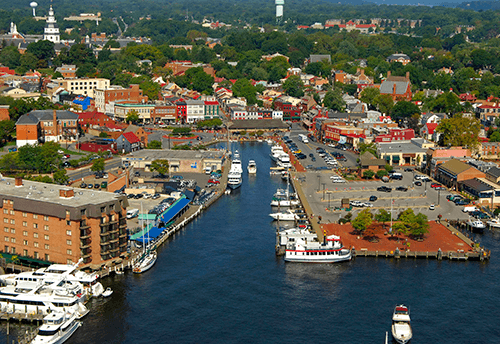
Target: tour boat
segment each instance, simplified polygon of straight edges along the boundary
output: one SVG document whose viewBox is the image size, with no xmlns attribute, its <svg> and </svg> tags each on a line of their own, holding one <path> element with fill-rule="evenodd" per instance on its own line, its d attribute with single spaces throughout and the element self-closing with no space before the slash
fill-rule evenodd
<svg viewBox="0 0 500 344">
<path fill-rule="evenodd" d="M 279 238 L 279 244 L 286 247 L 287 244 L 293 242 L 297 241 L 299 239 L 314 240 L 318 237 L 315 233 L 311 233 L 306 227 L 302 228 L 290 228 L 281 230 L 278 232 Z"/>
<path fill-rule="evenodd" d="M 247 165 L 248 173 L 251 174 L 256 174 L 257 170 L 256 162 L 253 160 L 249 160 L 248 167 Z"/>
<path fill-rule="evenodd" d="M 500 219 L 496 218 L 493 218 L 489 220 L 486 223 L 488 226 L 496 228 L 500 228 Z"/>
<path fill-rule="evenodd" d="M 70 312 L 53 312 L 44 317 L 43 323 L 38 330 L 37 336 L 33 339 L 32 344 L 61 344 L 67 341 L 82 324 L 77 318 L 75 314 Z"/>
<path fill-rule="evenodd" d="M 113 291 L 109 286 L 102 294 L 103 297 L 108 297 L 112 295 L 113 293 Z"/>
<path fill-rule="evenodd" d="M 307 238 L 299 238 L 294 242 L 288 242 L 286 247 L 285 256 L 285 261 L 290 262 L 317 263 L 333 263 L 351 260 L 352 255 L 350 250 L 343 247 L 339 237 L 334 235 L 329 236 L 325 236 L 323 242 L 317 241 L 317 237 L 312 241 Z"/>
<path fill-rule="evenodd" d="M 392 335 L 396 342 L 402 344 L 406 344 L 411 340 L 412 336 L 412 331 L 410 323 L 410 319 L 409 310 L 405 305 L 397 305 L 394 310 L 392 321 Z"/>
<path fill-rule="evenodd" d="M 467 223 L 471 228 L 472 231 L 479 232 L 483 232 L 486 227 L 486 225 L 480 220 L 473 220 L 469 219 L 467 222 Z"/>
<path fill-rule="evenodd" d="M 281 212 L 273 213 L 269 214 L 273 219 L 283 221 L 294 221 L 299 219 L 299 216 L 291 211 L 292 210 L 288 210 L 285 212 Z"/>
</svg>

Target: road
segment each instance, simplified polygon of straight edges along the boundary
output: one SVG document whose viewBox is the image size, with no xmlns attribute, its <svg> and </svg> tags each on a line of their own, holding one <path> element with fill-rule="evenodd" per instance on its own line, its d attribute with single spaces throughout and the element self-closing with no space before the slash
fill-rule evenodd
<svg viewBox="0 0 500 344">
<path fill-rule="evenodd" d="M 93 175 L 93 173 L 90 169 L 90 166 L 86 167 L 85 167 L 78 170 L 68 170 L 67 175 L 73 180 L 77 180 L 88 176 Z M 121 161 L 122 161 L 120 156 L 116 157 L 114 157 L 114 158 L 105 162 L 105 171 L 110 171 L 108 170 L 114 169 L 118 167 L 121 167 Z"/>
</svg>

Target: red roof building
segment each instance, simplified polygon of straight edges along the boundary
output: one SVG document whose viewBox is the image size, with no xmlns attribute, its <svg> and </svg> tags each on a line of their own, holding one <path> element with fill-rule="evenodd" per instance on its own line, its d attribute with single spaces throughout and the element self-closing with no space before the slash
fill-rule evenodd
<svg viewBox="0 0 500 344">
<path fill-rule="evenodd" d="M 391 128 L 390 130 L 389 128 L 389 134 L 378 135 L 375 139 L 375 142 L 385 142 L 404 141 L 408 141 L 415 137 L 415 133 L 413 129 L 412 129 Z"/>
<path fill-rule="evenodd" d="M 106 115 L 105 114 L 96 111 L 92 112 L 80 113 L 78 117 L 78 123 L 83 130 L 87 132 L 89 127 L 100 126 L 107 126 L 107 124 L 111 123 L 115 124 L 115 121 Z"/>
</svg>

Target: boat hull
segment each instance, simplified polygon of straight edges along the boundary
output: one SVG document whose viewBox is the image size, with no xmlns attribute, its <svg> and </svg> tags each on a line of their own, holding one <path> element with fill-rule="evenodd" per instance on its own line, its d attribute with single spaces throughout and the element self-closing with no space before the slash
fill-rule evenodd
<svg viewBox="0 0 500 344">
<path fill-rule="evenodd" d="M 500 222 L 495 222 L 487 221 L 487 225 L 491 227 L 498 228 L 500 228 Z"/>
<path fill-rule="evenodd" d="M 394 324 L 393 324 L 391 329 L 392 335 L 395 341 L 400 344 L 406 344 L 410 342 L 412 338 L 412 334 L 411 327 L 408 323 L 408 329 L 409 333 L 405 336 L 398 333 L 397 326 Z"/>
<path fill-rule="evenodd" d="M 351 260 L 352 256 L 350 250 L 346 253 L 341 254 L 337 255 L 332 255 L 328 256 L 328 255 L 307 256 L 302 256 L 290 255 L 291 252 L 287 250 L 285 254 L 284 260 L 287 262 L 310 263 L 337 263 Z"/>
<path fill-rule="evenodd" d="M 57 335 L 52 338 L 48 338 L 45 336 L 36 336 L 34 340 L 30 343 L 35 344 L 61 344 L 67 341 L 82 324 L 80 321 L 75 321 L 66 331 L 62 332 L 58 332 Z"/>
<path fill-rule="evenodd" d="M 228 183 L 228 185 L 227 185 L 229 188 L 234 190 L 235 189 L 239 188 L 242 184 L 241 180 L 240 182 L 236 183 Z"/>
<path fill-rule="evenodd" d="M 135 273 L 143 273 L 147 271 L 152 268 L 152 266 L 156 263 L 157 257 L 157 253 L 155 252 L 151 254 L 150 255 L 150 256 L 144 259 L 141 263 L 136 266 L 134 266 L 133 271 Z"/>
</svg>

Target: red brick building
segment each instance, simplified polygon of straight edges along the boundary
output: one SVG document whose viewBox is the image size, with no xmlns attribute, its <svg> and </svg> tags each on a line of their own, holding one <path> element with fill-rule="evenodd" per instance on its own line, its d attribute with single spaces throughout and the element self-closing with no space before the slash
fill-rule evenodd
<svg viewBox="0 0 500 344">
<path fill-rule="evenodd" d="M 143 95 L 142 91 L 139 87 L 139 85 L 130 85 L 129 89 L 120 87 L 107 89 L 94 89 L 95 101 L 95 105 L 98 112 L 105 113 L 106 111 L 106 106 L 111 102 L 116 102 L 139 103 L 143 103 L 148 101 L 148 97 Z"/>
<path fill-rule="evenodd" d="M 168 69 L 172 69 L 173 75 L 180 75 L 184 74 L 187 70 L 191 68 L 202 67 L 204 72 L 213 77 L 215 77 L 215 71 L 213 67 L 209 64 L 194 64 L 190 61 L 174 61 L 167 63 L 164 67 Z"/>
<path fill-rule="evenodd" d="M 105 114 L 94 111 L 95 112 L 80 113 L 78 116 L 78 122 L 83 131 L 87 131 L 89 127 L 99 126 L 105 126 L 109 123 L 114 123 L 115 121 Z"/>
<path fill-rule="evenodd" d="M 409 77 L 409 72 L 406 73 L 406 77 L 395 76 L 391 76 L 391 71 L 388 71 L 387 79 L 382 82 L 380 88 L 380 94 L 387 94 L 391 96 L 394 101 L 398 101 L 402 100 L 407 101 L 411 101 L 412 97 L 411 87 L 411 83 Z"/>
<path fill-rule="evenodd" d="M 408 141 L 415 137 L 415 134 L 413 129 L 412 129 L 390 128 L 388 134 L 379 135 L 375 138 L 375 142 L 383 142 L 404 141 Z"/>
<path fill-rule="evenodd" d="M 10 118 L 9 113 L 9 105 L 0 105 L 0 121 L 7 120 L 11 119 Z"/>
</svg>

